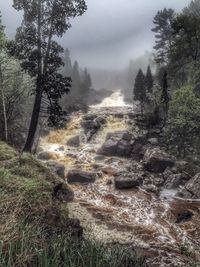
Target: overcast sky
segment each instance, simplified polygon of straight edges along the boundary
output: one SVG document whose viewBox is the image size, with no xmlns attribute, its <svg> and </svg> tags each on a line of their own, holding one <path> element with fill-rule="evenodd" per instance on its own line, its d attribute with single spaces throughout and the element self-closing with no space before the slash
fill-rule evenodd
<svg viewBox="0 0 200 267">
<path fill-rule="evenodd" d="M 81 66 L 86 66 L 90 68 L 120 68 L 126 66 L 129 60 L 142 55 L 147 50 L 151 51 L 153 46 L 154 39 L 154 35 L 151 31 L 152 25 L 152 20 L 157 11 L 165 7 L 169 8 L 170 7 L 178 11 L 190 3 L 190 0 L 86 0 L 88 7 L 87 11 L 83 16 L 73 20 L 72 23 L 72 27 L 62 39 L 61 44 L 70 49 L 72 58 L 78 60 Z M 2 13 L 4 25 L 7 27 L 7 33 L 9 36 L 13 36 L 16 28 L 20 23 L 20 14 L 12 8 L 12 0 L 0 0 L 0 9 Z"/>
</svg>

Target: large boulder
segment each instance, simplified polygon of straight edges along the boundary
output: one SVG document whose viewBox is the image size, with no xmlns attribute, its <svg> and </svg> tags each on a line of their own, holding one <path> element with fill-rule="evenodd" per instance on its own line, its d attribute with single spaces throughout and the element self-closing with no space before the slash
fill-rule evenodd
<svg viewBox="0 0 200 267">
<path fill-rule="evenodd" d="M 77 135 L 71 138 L 67 141 L 67 145 L 73 147 L 79 147 L 80 145 L 80 137 L 81 136 Z"/>
<path fill-rule="evenodd" d="M 178 195 L 182 197 L 189 198 L 200 199 L 200 173 L 197 174 L 191 179 L 187 182 L 184 188 L 180 191 Z"/>
<path fill-rule="evenodd" d="M 126 131 L 124 131 L 120 132 L 108 133 L 106 140 L 102 147 L 98 150 L 98 154 L 109 156 L 130 157 L 128 156 L 131 156 L 133 141 L 132 143 L 133 135 Z"/>
<path fill-rule="evenodd" d="M 158 173 L 163 173 L 168 167 L 172 167 L 175 165 L 176 159 L 158 148 L 150 148 L 146 150 L 144 157 L 144 166 L 146 170 L 151 172 Z"/>
<path fill-rule="evenodd" d="M 55 161 L 48 161 L 47 164 L 48 167 L 60 177 L 64 179 L 65 177 L 65 167 L 64 165 L 59 163 Z"/>
<path fill-rule="evenodd" d="M 142 177 L 138 174 L 132 173 L 134 174 L 127 174 L 129 173 L 125 174 L 115 177 L 115 187 L 118 189 L 127 189 L 136 188 L 142 185 L 143 181 Z"/>
<path fill-rule="evenodd" d="M 67 177 L 68 183 L 94 183 L 96 179 L 97 174 L 93 172 L 87 172 L 79 170 L 71 170 L 70 172 L 69 170 Z"/>
<path fill-rule="evenodd" d="M 81 121 L 81 126 L 83 127 L 85 135 L 86 135 L 87 141 L 90 141 L 95 134 L 101 129 L 102 125 L 106 124 L 106 120 L 104 116 L 98 116 L 94 114 L 90 115 L 87 115 L 84 117 L 82 123 Z"/>
</svg>

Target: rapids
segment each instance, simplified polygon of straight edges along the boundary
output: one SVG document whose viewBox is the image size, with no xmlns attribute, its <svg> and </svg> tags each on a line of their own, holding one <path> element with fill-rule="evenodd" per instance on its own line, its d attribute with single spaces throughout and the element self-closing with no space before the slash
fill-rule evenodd
<svg viewBox="0 0 200 267">
<path fill-rule="evenodd" d="M 69 213 L 71 217 L 79 218 L 85 230 L 85 235 L 110 244 L 114 244 L 118 243 L 134 247 L 138 253 L 147 256 L 149 263 L 153 266 L 165 267 L 168 266 L 190 266 L 188 262 L 188 256 L 191 250 L 198 256 L 198 250 L 200 243 L 200 207 L 199 203 L 193 203 L 179 199 L 174 199 L 175 191 L 163 190 L 159 196 L 142 190 L 116 190 L 113 184 L 108 183 L 113 177 L 110 175 L 99 172 L 99 168 L 104 167 L 111 167 L 119 170 L 123 170 L 129 160 L 115 157 L 106 157 L 98 158 L 96 153 L 103 143 L 106 137 L 107 133 L 122 130 L 129 130 L 130 126 L 127 122 L 127 109 L 129 113 L 131 107 L 124 102 L 122 94 L 119 91 L 114 93 L 111 97 L 104 99 L 101 104 L 95 106 L 91 106 L 88 112 L 90 114 L 98 113 L 106 115 L 107 123 L 94 137 L 88 144 L 81 126 L 81 121 L 84 115 L 80 113 L 75 113 L 65 129 L 53 131 L 46 137 L 41 138 L 40 142 L 40 146 L 43 150 L 51 152 L 54 160 L 65 165 L 67 171 L 71 169 L 79 169 L 89 171 L 98 171 L 100 176 L 94 184 L 84 185 L 76 184 L 72 186 L 75 193 L 75 199 L 73 203 L 69 204 Z M 185 223 L 175 224 L 178 213 L 185 210 L 190 210 L 194 215 L 191 221 Z M 69 147 L 66 144 L 69 139 L 76 135 L 81 136 L 81 145 L 77 148 Z M 188 255 L 183 254 L 181 248 L 188 246 Z M 123 113 L 121 117 L 114 115 L 117 110 Z M 59 149 L 62 145 L 63 149 Z"/>
</svg>

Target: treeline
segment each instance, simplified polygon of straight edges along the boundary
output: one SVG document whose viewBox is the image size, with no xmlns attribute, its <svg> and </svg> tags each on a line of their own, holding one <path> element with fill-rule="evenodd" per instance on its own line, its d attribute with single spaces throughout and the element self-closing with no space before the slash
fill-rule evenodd
<svg viewBox="0 0 200 267">
<path fill-rule="evenodd" d="M 70 77 L 72 82 L 71 84 L 71 88 L 69 94 L 62 99 L 62 103 L 63 107 L 69 111 L 69 112 L 78 109 L 86 109 L 87 107 L 87 102 L 90 92 L 91 89 L 93 88 L 91 76 L 87 68 L 82 69 L 79 65 L 78 61 L 72 62 L 70 55 L 70 51 L 67 49 L 65 49 L 64 57 L 63 58 L 64 66 L 61 72 L 64 77 Z"/>
<path fill-rule="evenodd" d="M 182 12 L 177 13 L 172 9 L 164 9 L 158 12 L 153 20 L 154 26 L 152 30 L 155 34 L 154 59 L 156 63 L 156 71 L 152 74 L 153 85 L 150 91 L 147 84 L 147 75 L 144 75 L 140 69 L 135 81 L 134 96 L 135 100 L 138 100 L 141 108 L 143 126 L 150 127 L 157 126 L 161 130 L 168 148 L 174 151 L 179 156 L 184 157 L 190 154 L 199 154 L 200 112 L 200 20 L 200 0 L 193 0 Z"/>
</svg>

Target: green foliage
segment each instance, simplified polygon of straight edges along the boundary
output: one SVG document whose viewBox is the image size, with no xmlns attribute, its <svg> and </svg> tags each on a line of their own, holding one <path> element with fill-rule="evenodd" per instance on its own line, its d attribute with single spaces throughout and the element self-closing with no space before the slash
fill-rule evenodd
<svg viewBox="0 0 200 267">
<path fill-rule="evenodd" d="M 167 130 L 166 130 L 170 145 L 175 148 L 177 146 L 180 155 L 185 156 L 187 146 L 194 145 L 199 139 L 200 124 L 196 122 L 200 121 L 200 99 L 196 97 L 191 87 L 190 86 L 184 87 L 174 92 L 170 105 L 169 114 L 169 120 Z"/>
<path fill-rule="evenodd" d="M 192 249 L 190 245 L 191 244 L 186 243 L 182 243 L 184 244 L 181 244 L 180 248 L 181 254 L 186 255 L 184 256 L 189 256 L 189 258 L 192 254 Z"/>
</svg>

